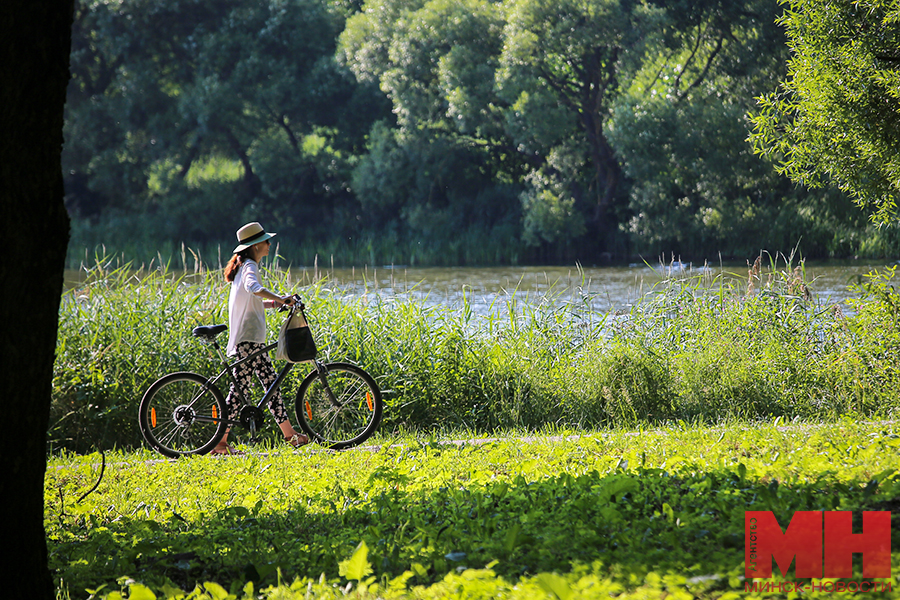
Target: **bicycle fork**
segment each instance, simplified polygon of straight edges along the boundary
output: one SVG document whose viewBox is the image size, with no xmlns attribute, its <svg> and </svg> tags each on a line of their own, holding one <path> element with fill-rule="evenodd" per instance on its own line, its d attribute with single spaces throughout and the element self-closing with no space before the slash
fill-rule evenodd
<svg viewBox="0 0 900 600">
<path fill-rule="evenodd" d="M 331 388 L 328 382 L 328 370 L 325 364 L 315 360 L 316 371 L 317 370 L 318 377 L 322 383 L 323 389 L 324 389 L 328 399 L 332 405 L 337 408 L 341 408 L 341 405 Z"/>
</svg>

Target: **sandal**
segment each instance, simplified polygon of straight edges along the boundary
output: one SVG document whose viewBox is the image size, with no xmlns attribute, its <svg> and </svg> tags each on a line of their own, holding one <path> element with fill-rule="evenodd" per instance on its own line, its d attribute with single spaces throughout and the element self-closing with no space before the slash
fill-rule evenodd
<svg viewBox="0 0 900 600">
<path fill-rule="evenodd" d="M 305 445 L 309 443 L 309 438 L 303 434 L 296 433 L 290 437 L 285 437 L 286 441 L 295 448 L 298 448 Z"/>
<path fill-rule="evenodd" d="M 244 452 L 235 449 L 227 444 L 227 442 L 219 442 L 210 452 L 210 454 L 217 455 L 243 455 Z"/>
</svg>

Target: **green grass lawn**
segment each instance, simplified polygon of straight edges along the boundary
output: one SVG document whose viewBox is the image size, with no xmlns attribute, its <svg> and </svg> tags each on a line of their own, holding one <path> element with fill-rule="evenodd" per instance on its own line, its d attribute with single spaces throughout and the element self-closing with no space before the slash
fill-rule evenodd
<svg viewBox="0 0 900 600">
<path fill-rule="evenodd" d="M 97 489 L 85 496 L 100 476 L 101 455 L 50 457 L 45 488 L 45 516 L 50 558 L 61 598 L 303 598 L 312 597 L 495 598 L 706 598 L 779 596 L 744 592 L 744 511 L 771 510 L 784 527 L 796 510 L 900 511 L 900 426 L 891 422 L 873 422 L 849 417 L 834 423 L 738 423 L 712 428 L 683 425 L 645 431 L 547 432 L 538 435 L 517 433 L 454 443 L 466 435 L 430 438 L 413 435 L 375 438 L 369 447 L 336 453 L 312 446 L 301 449 L 247 447 L 244 457 L 198 457 L 169 462 L 147 452 L 107 453 L 105 471 Z M 899 523 L 894 516 L 892 571 L 900 574 Z M 774 583 L 793 579 L 793 567 L 784 577 L 776 566 Z"/>
</svg>

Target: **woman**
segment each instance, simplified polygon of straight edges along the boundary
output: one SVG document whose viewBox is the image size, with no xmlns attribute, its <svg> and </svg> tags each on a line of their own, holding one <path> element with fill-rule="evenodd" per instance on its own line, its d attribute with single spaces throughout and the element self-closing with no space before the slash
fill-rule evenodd
<svg viewBox="0 0 900 600">
<path fill-rule="evenodd" d="M 293 304 L 293 298 L 289 296 L 280 297 L 263 287 L 259 278 L 259 261 L 269 253 L 271 239 L 275 234 L 266 232 L 259 223 L 254 222 L 243 226 L 237 231 L 238 245 L 224 272 L 226 281 L 231 283 L 229 302 L 229 338 L 226 353 L 239 359 L 245 358 L 265 346 L 266 338 L 266 326 L 264 309 Z M 276 374 L 267 353 L 263 352 L 252 359 L 235 367 L 235 381 L 232 385 L 226 400 L 230 421 L 238 418 L 242 404 L 235 388 L 236 383 L 244 399 L 249 399 L 253 372 L 266 389 L 276 380 Z M 287 442 L 296 448 L 309 442 L 308 437 L 295 431 L 288 419 L 280 391 L 276 391 L 270 400 L 269 407 Z M 212 454 L 232 454 L 236 451 L 227 443 L 228 431 L 213 450 Z"/>
</svg>

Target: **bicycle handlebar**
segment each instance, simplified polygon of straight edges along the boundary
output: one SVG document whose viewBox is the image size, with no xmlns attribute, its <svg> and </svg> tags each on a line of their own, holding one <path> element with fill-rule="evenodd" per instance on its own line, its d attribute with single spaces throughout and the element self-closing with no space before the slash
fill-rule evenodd
<svg viewBox="0 0 900 600">
<path fill-rule="evenodd" d="M 294 310 L 298 308 L 302 311 L 305 307 L 300 296 L 297 294 L 291 294 L 294 301 L 293 305 L 282 304 L 276 309 L 280 312 L 284 312 L 288 310 Z"/>
</svg>

